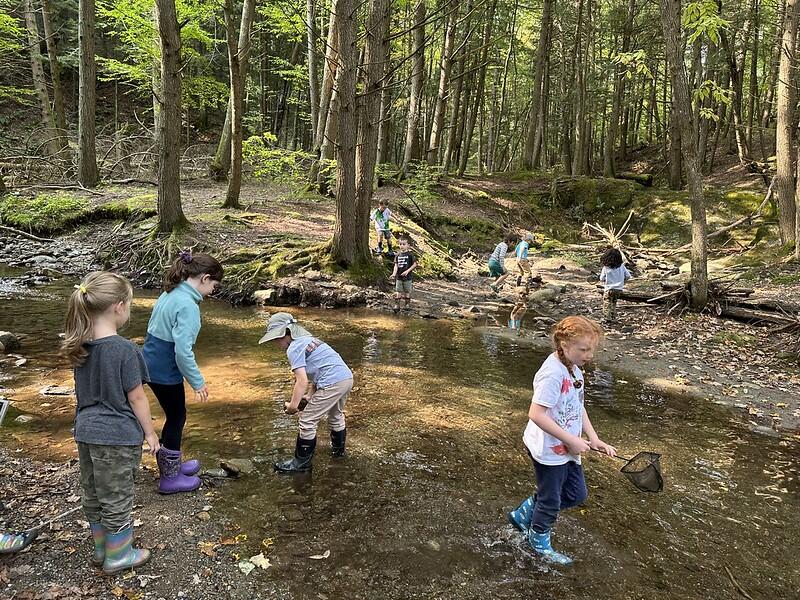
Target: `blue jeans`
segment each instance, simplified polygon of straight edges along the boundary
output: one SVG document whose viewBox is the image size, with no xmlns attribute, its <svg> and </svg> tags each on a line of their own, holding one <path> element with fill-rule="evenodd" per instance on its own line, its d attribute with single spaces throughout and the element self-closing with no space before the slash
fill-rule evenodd
<svg viewBox="0 0 800 600">
<path fill-rule="evenodd" d="M 557 518 L 560 511 L 583 503 L 588 497 L 588 492 L 585 481 L 582 466 L 573 461 L 569 461 L 565 464 L 552 466 L 541 464 L 533 460 L 537 481 L 536 502 L 532 517 L 531 528 L 538 533 L 544 533 L 550 530 Z"/>
</svg>

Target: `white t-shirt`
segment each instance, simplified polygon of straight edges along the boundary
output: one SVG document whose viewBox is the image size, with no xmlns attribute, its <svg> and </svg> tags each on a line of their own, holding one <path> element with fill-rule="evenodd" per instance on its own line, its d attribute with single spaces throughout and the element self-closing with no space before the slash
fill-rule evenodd
<svg viewBox="0 0 800 600">
<path fill-rule="evenodd" d="M 619 290 L 623 290 L 625 282 L 626 281 L 631 278 L 631 274 L 625 266 L 621 265 L 620 267 L 612 269 L 604 266 L 601 271 L 600 277 L 600 281 L 604 283 L 604 289 L 607 290 L 612 289 Z"/>
<path fill-rule="evenodd" d="M 574 378 L 582 383 L 580 389 L 576 389 L 567 367 L 559 359 L 556 353 L 552 353 L 544 362 L 534 377 L 532 403 L 548 407 L 547 414 L 566 431 L 576 436 L 581 436 L 584 402 L 583 375 L 579 368 L 573 366 Z M 580 456 L 570 455 L 562 441 L 545 432 L 533 422 L 529 420 L 523 436 L 523 441 L 534 459 L 542 465 L 560 465 L 572 461 L 581 464 Z"/>
</svg>

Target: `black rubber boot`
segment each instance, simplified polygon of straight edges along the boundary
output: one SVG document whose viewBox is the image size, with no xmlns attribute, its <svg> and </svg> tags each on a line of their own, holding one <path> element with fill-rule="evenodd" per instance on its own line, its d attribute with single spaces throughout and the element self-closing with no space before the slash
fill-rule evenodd
<svg viewBox="0 0 800 600">
<path fill-rule="evenodd" d="M 345 457 L 346 428 L 340 431 L 330 431 L 331 443 L 331 455 L 334 457 Z"/>
<path fill-rule="evenodd" d="M 306 440 L 302 439 L 298 436 L 296 443 L 294 458 L 274 463 L 274 469 L 280 473 L 293 473 L 306 472 L 312 470 L 312 461 L 316 445 L 316 437 L 310 440 Z"/>
</svg>

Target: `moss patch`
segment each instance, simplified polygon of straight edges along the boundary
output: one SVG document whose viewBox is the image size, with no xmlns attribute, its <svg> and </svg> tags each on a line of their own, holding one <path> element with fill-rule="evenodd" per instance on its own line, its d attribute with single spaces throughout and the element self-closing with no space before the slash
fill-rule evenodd
<svg viewBox="0 0 800 600">
<path fill-rule="evenodd" d="M 39 194 L 33 197 L 10 195 L 0 199 L 0 223 L 39 235 L 45 235 L 62 230 L 85 220 L 90 211 L 90 205 L 86 199 L 67 193 L 58 192 Z"/>
</svg>

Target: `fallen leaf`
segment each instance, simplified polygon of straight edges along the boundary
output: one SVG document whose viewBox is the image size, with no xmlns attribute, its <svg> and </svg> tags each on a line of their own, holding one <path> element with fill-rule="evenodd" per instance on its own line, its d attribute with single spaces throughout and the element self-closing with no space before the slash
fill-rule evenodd
<svg viewBox="0 0 800 600">
<path fill-rule="evenodd" d="M 249 562 L 260 568 L 264 570 L 268 569 L 271 565 L 270 561 L 262 553 L 258 553 L 260 554 L 250 557 Z"/>
<path fill-rule="evenodd" d="M 133 522 L 133 526 L 136 527 L 140 527 L 143 523 L 144 522 L 140 519 L 135 519 Z"/>
<path fill-rule="evenodd" d="M 326 550 L 323 554 L 319 555 L 313 555 L 309 557 L 310 559 L 319 560 L 330 558 L 329 557 L 331 553 L 330 550 Z"/>
<path fill-rule="evenodd" d="M 215 547 L 216 549 L 216 543 L 209 541 L 202 541 L 197 543 L 198 548 L 202 554 L 212 558 L 216 556 Z"/>
<path fill-rule="evenodd" d="M 254 564 L 246 560 L 241 560 L 237 565 L 239 569 L 245 576 L 249 574 L 255 568 Z"/>
<path fill-rule="evenodd" d="M 67 502 L 73 503 L 77 502 L 81 499 L 80 495 L 74 494 L 69 496 L 66 499 Z"/>
</svg>

